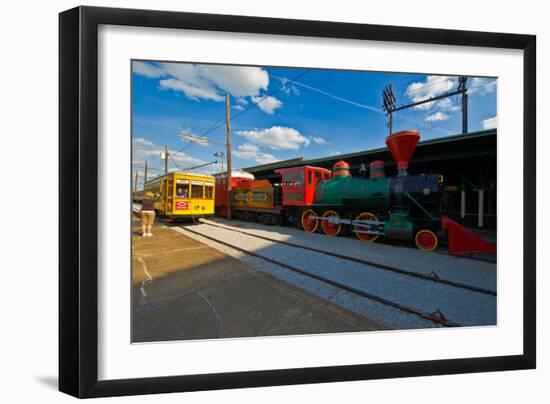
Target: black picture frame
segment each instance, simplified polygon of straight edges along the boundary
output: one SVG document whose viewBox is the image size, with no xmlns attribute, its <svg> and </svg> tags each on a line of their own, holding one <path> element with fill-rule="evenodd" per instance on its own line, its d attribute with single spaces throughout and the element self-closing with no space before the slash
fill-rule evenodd
<svg viewBox="0 0 550 404">
<path fill-rule="evenodd" d="M 536 125 L 536 36 L 526 35 L 313 21 L 143 10 L 79 7 L 60 13 L 59 18 L 59 235 L 59 390 L 80 398 L 283 385 L 495 371 L 536 368 Z M 524 166 L 523 309 L 523 355 L 508 356 L 290 369 L 98 381 L 98 157 L 98 28 L 100 24 L 317 37 L 395 42 L 519 49 L 523 50 L 524 64 L 523 115 Z"/>
</svg>

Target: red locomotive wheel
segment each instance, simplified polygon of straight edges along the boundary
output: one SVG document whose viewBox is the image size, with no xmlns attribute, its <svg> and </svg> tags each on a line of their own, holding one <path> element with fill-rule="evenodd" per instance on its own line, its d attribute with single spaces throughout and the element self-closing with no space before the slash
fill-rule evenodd
<svg viewBox="0 0 550 404">
<path fill-rule="evenodd" d="M 436 235 L 432 231 L 428 230 L 422 230 L 417 233 L 415 238 L 415 242 L 418 248 L 424 251 L 428 252 L 432 251 L 436 249 L 438 244 L 438 239 Z"/>
<path fill-rule="evenodd" d="M 315 211 L 311 209 L 307 209 L 302 213 L 301 218 L 301 224 L 304 231 L 312 233 L 316 231 L 318 227 L 318 220 L 313 217 L 317 217 L 317 215 Z"/>
<path fill-rule="evenodd" d="M 366 229 L 365 228 L 360 226 L 354 226 L 354 230 L 357 237 L 361 240 L 367 242 L 374 242 L 378 237 L 378 235 L 361 233 L 357 233 L 357 231 L 361 231 Z M 359 221 L 360 220 L 366 220 L 379 221 L 378 217 L 375 215 L 369 212 L 362 212 L 357 216 L 355 220 Z"/>
<path fill-rule="evenodd" d="M 340 233 L 342 225 L 333 223 L 328 220 L 323 220 L 321 224 L 322 229 L 325 234 L 329 236 L 336 236 Z M 340 217 L 338 213 L 332 210 L 329 210 L 324 213 L 322 217 L 325 219 L 332 218 L 339 219 Z"/>
</svg>

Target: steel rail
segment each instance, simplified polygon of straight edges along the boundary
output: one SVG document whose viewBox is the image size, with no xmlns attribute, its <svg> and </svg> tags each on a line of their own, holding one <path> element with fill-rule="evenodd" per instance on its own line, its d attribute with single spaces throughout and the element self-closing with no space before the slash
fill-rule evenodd
<svg viewBox="0 0 550 404">
<path fill-rule="evenodd" d="M 312 247 L 305 246 L 300 244 L 296 244 L 281 240 L 278 240 L 237 229 L 231 228 L 217 224 L 207 222 L 200 220 L 202 224 L 220 228 L 227 230 L 270 241 L 293 247 L 307 250 L 346 260 L 397 273 L 408 276 L 443 284 L 484 294 L 495 296 L 497 295 L 496 291 L 467 284 L 446 279 L 439 277 L 434 271 L 430 274 L 420 273 L 399 268 L 384 264 L 377 263 L 372 261 L 360 258 L 347 256 L 342 254 L 327 251 Z"/>
<path fill-rule="evenodd" d="M 317 280 L 330 285 L 350 292 L 358 295 L 415 315 L 435 323 L 448 327 L 460 327 L 461 325 L 451 321 L 445 317 L 438 310 L 433 313 L 428 313 L 409 306 L 404 305 L 382 297 L 361 290 L 304 270 L 294 266 L 257 253 L 204 234 L 199 231 L 193 230 L 187 227 L 180 227 L 185 231 L 189 232 L 234 249 L 251 256 L 270 262 L 274 264 Z"/>
<path fill-rule="evenodd" d="M 447 252 L 439 251 L 434 251 L 434 253 L 445 256 L 449 256 L 473 261 L 477 261 L 491 263 L 496 264 L 497 261 L 495 257 L 495 259 L 481 257 L 477 257 L 469 255 L 453 255 Z M 441 243 L 444 246 L 449 244 Z"/>
</svg>

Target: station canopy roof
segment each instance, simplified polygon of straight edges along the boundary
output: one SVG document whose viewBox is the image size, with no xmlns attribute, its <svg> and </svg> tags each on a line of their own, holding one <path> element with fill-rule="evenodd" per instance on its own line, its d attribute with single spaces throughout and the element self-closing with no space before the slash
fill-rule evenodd
<svg viewBox="0 0 550 404">
<path fill-rule="evenodd" d="M 462 159 L 483 158 L 496 155 L 496 129 L 480 131 L 427 140 L 419 142 L 410 163 L 420 166 L 431 163 L 443 163 L 447 161 L 454 161 Z M 315 159 L 308 159 L 301 157 L 260 165 L 243 168 L 243 170 L 253 174 L 258 178 L 268 178 L 276 176 L 274 170 L 283 168 L 308 165 L 331 169 L 333 164 L 340 160 L 345 160 L 350 166 L 352 170 L 357 169 L 361 163 L 368 164 L 375 160 L 382 160 L 388 168 L 394 167 L 395 163 L 387 147 L 367 150 Z"/>
</svg>

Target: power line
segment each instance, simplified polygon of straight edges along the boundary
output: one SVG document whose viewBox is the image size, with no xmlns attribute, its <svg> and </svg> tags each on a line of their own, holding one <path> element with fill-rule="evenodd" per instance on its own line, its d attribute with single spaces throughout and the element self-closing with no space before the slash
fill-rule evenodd
<svg viewBox="0 0 550 404">
<path fill-rule="evenodd" d="M 230 118 L 230 121 L 232 121 L 243 114 L 249 111 L 263 101 L 269 97 L 275 94 L 281 90 L 289 83 L 293 83 L 311 70 L 306 69 L 294 78 L 289 80 L 285 83 L 281 85 L 250 105 L 246 108 L 238 113 L 237 113 Z M 225 125 L 225 122 L 219 122 L 227 116 L 225 114 L 217 120 L 212 127 L 211 127 L 199 136 L 204 137 L 212 132 L 217 129 Z M 195 143 L 191 142 L 183 148 L 177 152 L 181 152 L 193 146 Z"/>
<path fill-rule="evenodd" d="M 348 103 L 348 104 L 356 106 L 360 108 L 371 110 L 380 113 L 380 109 L 373 107 L 369 105 L 359 103 L 334 94 L 318 88 L 299 82 L 296 79 L 292 82 L 298 86 L 299 86 L 319 93 L 342 102 Z M 287 78 L 271 75 L 275 78 L 283 82 L 283 88 L 289 81 Z"/>
<path fill-rule="evenodd" d="M 181 171 L 181 168 L 177 163 L 172 156 L 172 153 L 169 153 L 168 156 L 173 163 L 179 171 L 180 169 Z"/>
<path fill-rule="evenodd" d="M 247 108 L 246 108 L 238 113 L 237 113 L 231 117 L 230 121 L 232 121 L 243 114 L 247 112 L 255 106 L 256 106 L 263 101 L 269 97 L 273 95 L 284 88 L 285 87 L 287 83 L 291 84 L 295 82 L 311 70 L 307 69 L 292 79 L 288 82 L 280 85 L 279 87 L 269 93 L 265 95 L 257 101 L 256 101 Z"/>
<path fill-rule="evenodd" d="M 217 164 L 217 160 L 215 161 L 209 162 L 187 168 L 183 169 L 187 171 L 203 167 L 214 164 Z"/>
<path fill-rule="evenodd" d="M 149 172 L 150 170 L 163 171 L 163 169 L 159 167 L 148 167 Z"/>
<path fill-rule="evenodd" d="M 415 82 L 408 85 L 407 87 L 409 87 L 413 84 L 419 84 L 422 86 L 415 89 L 407 90 L 407 92 L 414 93 L 416 93 L 420 91 L 425 89 L 430 88 L 444 84 L 447 86 L 446 89 L 447 91 L 448 87 L 448 82 L 456 80 L 458 83 L 459 77 L 459 76 L 454 77 L 452 76 L 437 76 L 438 78 L 441 77 L 441 79 L 439 80 L 434 80 L 430 82 Z"/>
<path fill-rule="evenodd" d="M 423 86 L 418 88 L 419 89 L 408 90 L 409 84 L 403 93 L 405 95 L 397 95 L 398 102 L 406 98 L 410 99 L 414 98 L 416 94 L 427 89 L 431 89 L 434 87 L 442 85 L 442 81 L 436 81 L 431 83 L 423 82 L 425 83 L 417 82 Z M 485 87 L 486 84 L 481 84 L 468 86 L 467 90 L 476 90 Z M 460 85 L 460 76 L 456 77 L 447 76 L 446 83 L 448 93 L 448 80 L 456 80 L 458 85 Z M 430 95 L 429 93 L 423 97 L 429 97 Z M 464 77 L 472 78 L 468 76 L 464 76 Z"/>
</svg>

